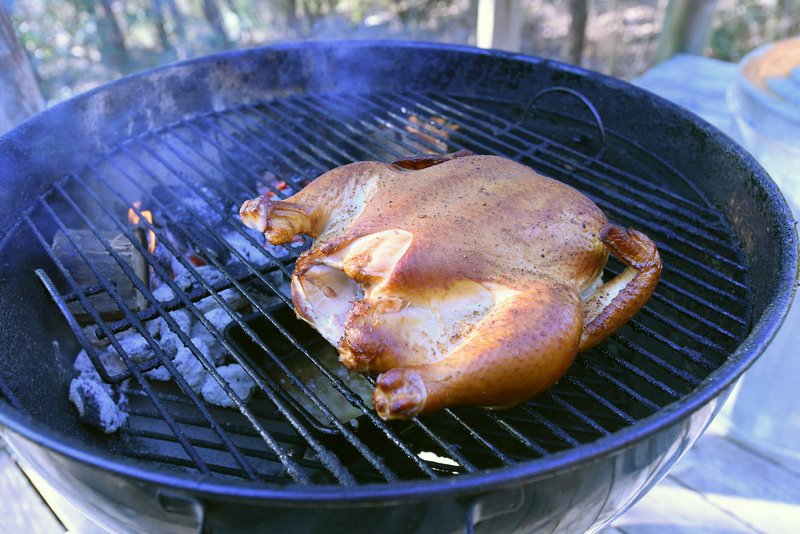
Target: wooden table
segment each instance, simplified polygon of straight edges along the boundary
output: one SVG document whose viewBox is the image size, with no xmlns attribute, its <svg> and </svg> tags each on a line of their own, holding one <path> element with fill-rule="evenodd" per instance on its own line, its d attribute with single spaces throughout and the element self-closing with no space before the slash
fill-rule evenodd
<svg viewBox="0 0 800 534">
<path fill-rule="evenodd" d="M 739 532 L 790 533 L 800 532 L 800 465 L 777 459 L 744 445 L 727 434 L 725 410 L 667 477 L 624 515 L 606 529 L 605 533 L 649 534 L 679 532 L 696 534 L 705 533 Z M 659 65 L 634 82 L 691 110 L 734 137 L 738 135 L 724 96 L 735 73 L 735 65 L 701 57 L 681 55 Z M 27 532 L 58 533 L 66 530 L 7 453 L 0 447 L 0 532 Z"/>
</svg>

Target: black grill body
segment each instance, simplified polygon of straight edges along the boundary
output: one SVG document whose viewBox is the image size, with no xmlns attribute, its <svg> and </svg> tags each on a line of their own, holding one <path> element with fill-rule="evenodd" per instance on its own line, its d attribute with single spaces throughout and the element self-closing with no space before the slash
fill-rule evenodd
<svg viewBox="0 0 800 534">
<path fill-rule="evenodd" d="M 57 106 L 0 138 L 2 180 L 0 224 L 0 324 L 3 330 L 0 365 L 0 422 L 22 462 L 108 527 L 145 531 L 189 528 L 198 524 L 210 530 L 244 530 L 259 525 L 306 530 L 384 529 L 390 531 L 577 531 L 601 528 L 658 481 L 701 434 L 742 372 L 756 359 L 779 326 L 790 300 L 797 267 L 797 243 L 791 216 L 777 189 L 753 159 L 717 130 L 679 108 L 623 82 L 545 60 L 466 48 L 425 44 L 344 42 L 294 45 L 234 52 L 174 65 L 115 82 Z M 240 231 L 227 215 L 268 176 L 276 176 L 294 190 L 331 167 L 358 160 L 392 160 L 411 155 L 462 149 L 508 156 L 586 192 L 616 223 L 641 229 L 658 243 L 665 266 L 663 280 L 647 307 L 625 329 L 577 360 L 567 376 L 546 394 L 510 411 L 450 410 L 407 423 L 383 424 L 334 373 L 318 363 L 319 337 L 294 319 L 277 281 L 290 275 L 297 248 L 255 267 L 218 239 L 220 229 Z M 202 282 L 168 302 L 130 313 L 120 301 L 118 317 L 95 317 L 96 337 L 111 337 L 180 308 L 200 319 L 197 302 L 233 286 L 250 297 L 254 286 L 275 296 L 269 305 L 253 299 L 224 331 L 205 325 L 226 352 L 258 378 L 259 394 L 227 411 L 207 406 L 173 374 L 178 385 L 155 384 L 141 375 L 170 360 L 161 354 L 117 373 L 100 373 L 109 384 L 132 378 L 128 424 L 115 434 L 102 435 L 79 422 L 67 397 L 75 353 L 91 344 L 72 313 L 93 295 L 116 293 L 102 273 L 90 287 L 75 283 L 51 247 L 55 233 L 81 227 L 99 240 L 108 228 L 131 232 L 123 213 L 138 198 L 170 222 L 169 229 L 227 275 L 221 282 Z M 271 368 L 302 389 L 302 381 L 281 368 L 289 354 L 312 362 L 343 399 L 360 413 L 356 427 L 330 416 L 326 403 L 305 392 L 318 416 L 293 403 Z M 164 225 L 144 225 L 168 242 Z M 444 463 L 419 456 L 423 450 L 451 460 Z M 609 276 L 622 268 L 611 261 Z"/>
</svg>

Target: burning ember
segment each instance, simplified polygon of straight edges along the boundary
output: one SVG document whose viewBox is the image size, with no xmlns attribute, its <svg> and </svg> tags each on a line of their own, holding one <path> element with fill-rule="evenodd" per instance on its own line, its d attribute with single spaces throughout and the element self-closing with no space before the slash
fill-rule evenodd
<svg viewBox="0 0 800 534">
<path fill-rule="evenodd" d="M 270 197 L 274 197 L 277 196 L 275 190 L 283 192 L 287 197 L 294 193 L 285 181 L 280 179 L 274 174 L 268 171 L 264 175 L 264 183 L 257 183 L 257 190 L 260 195 L 266 195 Z"/>
<path fill-rule="evenodd" d="M 153 220 L 152 212 L 148 210 L 141 210 L 142 201 L 134 201 L 132 206 L 128 211 L 128 219 L 131 224 L 138 225 L 140 222 L 141 218 L 143 218 L 148 221 L 152 226 Z M 155 251 L 156 247 L 156 237 L 155 233 L 152 229 L 147 230 L 148 250 L 152 255 Z M 137 209 L 141 213 L 141 217 L 136 213 Z"/>
<path fill-rule="evenodd" d="M 279 180 L 275 186 L 275 188 L 279 191 L 283 191 L 287 189 L 288 185 L 285 181 Z M 276 196 L 276 194 L 273 190 L 268 193 L 269 196 Z"/>
</svg>

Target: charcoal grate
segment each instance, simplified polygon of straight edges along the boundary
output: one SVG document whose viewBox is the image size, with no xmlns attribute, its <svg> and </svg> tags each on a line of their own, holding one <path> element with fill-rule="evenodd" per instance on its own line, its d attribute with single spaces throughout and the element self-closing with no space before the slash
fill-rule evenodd
<svg viewBox="0 0 800 534">
<path fill-rule="evenodd" d="M 593 117 L 555 111 L 541 105 L 526 114 L 524 104 L 497 99 L 413 92 L 302 95 L 199 114 L 125 141 L 86 167 L 67 174 L 27 212 L 15 233 L 30 232 L 51 261 L 36 272 L 104 381 L 126 389 L 128 420 L 120 430 L 132 444 L 116 452 L 130 458 L 214 476 L 283 484 L 360 484 L 446 477 L 528 461 L 589 443 L 635 423 L 687 395 L 724 362 L 746 335 L 750 317 L 748 269 L 728 221 L 692 185 L 692 180 L 621 133 L 606 129 L 601 144 Z M 510 410 L 454 409 L 405 422 L 382 422 L 353 387 L 353 379 L 323 362 L 321 337 L 292 316 L 286 285 L 297 256 L 309 243 L 283 248 L 269 247 L 236 220 L 237 205 L 260 190 L 283 198 L 329 168 L 359 160 L 392 160 L 423 153 L 443 153 L 462 149 L 504 155 L 584 191 L 616 223 L 638 228 L 657 242 L 664 264 L 663 280 L 647 306 L 632 322 L 595 349 L 579 357 L 566 377 L 546 394 Z M 173 334 L 230 400 L 229 408 L 214 406 L 192 386 L 173 361 L 161 331 Z M 96 268 L 74 233 L 86 229 L 110 254 L 148 305 L 137 310 L 120 295 L 119 283 Z M 174 312 L 186 313 L 229 364 L 238 364 L 257 388 L 249 401 L 238 394 L 191 331 L 184 331 Z M 104 233 L 109 228 L 125 236 L 171 295 L 164 300 L 117 255 Z M 77 280 L 53 249 L 52 233 L 59 229 L 95 277 L 89 283 Z M 143 337 L 152 353 L 142 362 L 126 351 L 125 335 Z M 109 372 L 98 353 L 98 343 L 110 343 L 125 367 Z M 122 317 L 108 320 L 91 303 L 98 294 L 112 298 Z M 125 216 L 129 210 L 137 215 L 136 227 L 155 236 L 161 252 L 149 251 Z M 85 329 L 74 310 L 82 309 L 93 327 Z M 355 415 L 341 418 L 333 404 L 342 404 Z M 163 368 L 172 380 L 162 382 L 151 377 Z M 611 260 L 605 275 L 612 276 L 623 268 Z M 191 286 L 182 288 L 172 269 L 178 269 Z M 325 382 L 326 398 L 307 373 Z M 159 339 L 152 331 L 153 321 L 163 321 Z M 289 363 L 289 354 L 306 369 L 301 373 Z M 209 319 L 209 305 L 224 322 Z M 207 280 L 210 270 L 222 277 Z M 151 223 L 143 210 L 156 214 Z"/>
</svg>

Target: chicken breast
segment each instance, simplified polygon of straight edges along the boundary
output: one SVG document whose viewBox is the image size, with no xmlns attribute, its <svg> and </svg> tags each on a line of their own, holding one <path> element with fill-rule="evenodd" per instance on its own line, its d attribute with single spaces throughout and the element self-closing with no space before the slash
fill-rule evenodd
<svg viewBox="0 0 800 534">
<path fill-rule="evenodd" d="M 641 233 L 611 224 L 592 201 L 576 190 L 507 158 L 458 153 L 446 156 L 429 156 L 390 163 L 356 162 L 329 171 L 287 200 L 275 201 L 266 196 L 246 201 L 239 212 L 244 223 L 263 232 L 271 244 L 289 243 L 298 233 L 315 237 L 314 245 L 298 259 L 292 281 L 292 299 L 298 314 L 339 350 L 341 364 L 355 371 L 378 374 L 372 405 L 383 419 L 406 418 L 456 405 L 506 407 L 526 400 L 547 389 L 566 373 L 578 351 L 594 346 L 633 316 L 645 303 L 657 284 L 662 265 L 655 244 Z M 605 285 L 599 281 L 610 251 L 628 267 Z"/>
</svg>

